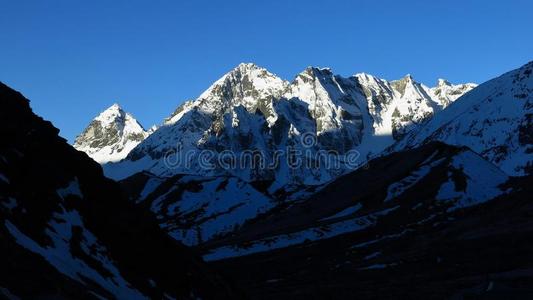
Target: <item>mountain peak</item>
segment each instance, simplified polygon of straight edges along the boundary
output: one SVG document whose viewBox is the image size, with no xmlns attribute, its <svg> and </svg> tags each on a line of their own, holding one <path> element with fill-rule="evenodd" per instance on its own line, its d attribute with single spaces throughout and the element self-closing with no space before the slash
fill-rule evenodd
<svg viewBox="0 0 533 300">
<path fill-rule="evenodd" d="M 126 112 L 116 103 L 115 103 L 99 114 L 76 139 L 74 145 L 75 148 L 86 153 L 97 162 L 102 163 L 121 160 L 128 154 L 130 150 L 147 137 L 151 132 L 146 131 L 138 121 L 130 114 Z"/>
<path fill-rule="evenodd" d="M 208 91 L 214 86 L 230 83 L 245 81 L 245 77 L 252 81 L 256 78 L 271 78 L 276 79 L 282 81 L 276 75 L 270 72 L 266 69 L 253 63 L 241 63 L 225 74 L 215 82 L 213 84 L 208 90 Z"/>
<path fill-rule="evenodd" d="M 406 74 L 401 80 L 408 82 L 414 82 L 414 80 L 411 74 Z"/>
<path fill-rule="evenodd" d="M 448 81 L 445 79 L 439 78 L 437 81 L 437 85 L 438 87 L 445 86 L 451 86 L 452 84 Z"/>
<path fill-rule="evenodd" d="M 257 65 L 253 63 L 248 62 L 248 63 L 243 62 L 238 65 L 225 74 L 221 79 L 223 79 L 230 75 L 237 76 L 241 76 L 248 75 L 253 73 L 260 74 L 270 74 L 274 76 L 276 75 L 271 74 L 267 69 Z"/>
<path fill-rule="evenodd" d="M 243 62 L 239 64 L 235 69 L 245 70 L 254 69 L 263 69 L 263 68 L 259 66 L 254 63 L 248 62 Z"/>
<path fill-rule="evenodd" d="M 120 105 L 119 104 L 115 102 L 115 103 L 108 108 L 108 110 L 111 109 L 117 109 L 121 110 L 122 109 Z"/>
<path fill-rule="evenodd" d="M 410 132 L 401 143 L 396 144 L 395 148 L 415 147 L 423 143 L 436 140 L 453 145 L 467 146 L 511 175 L 522 176 L 530 173 L 533 159 L 531 132 L 531 116 L 533 112 L 533 108 L 530 103 L 533 86 L 533 71 L 526 65 L 519 69 L 516 69 L 484 83 L 474 89 L 475 84 L 463 84 L 434 88 L 431 92 L 439 97 L 445 105 L 448 98 L 455 102 L 415 131 Z"/>
<path fill-rule="evenodd" d="M 115 103 L 100 113 L 95 119 L 96 120 L 100 121 L 107 125 L 113 122 L 116 122 L 117 119 L 125 119 L 127 113 L 122 109 L 118 103 Z"/>
<path fill-rule="evenodd" d="M 369 80 L 367 79 L 375 78 L 376 78 L 376 77 L 370 74 L 363 72 L 359 72 L 361 73 L 357 73 L 352 76 L 358 78 L 363 78 Z"/>
<path fill-rule="evenodd" d="M 258 104 L 258 99 L 269 99 L 272 97 L 279 97 L 288 83 L 267 70 L 252 63 L 242 63 L 224 75 L 214 83 L 193 102 L 193 106 L 199 106 L 203 112 L 211 112 L 218 111 L 219 113 L 224 112 L 229 108 L 243 105 L 248 111 L 254 111 Z"/>
<path fill-rule="evenodd" d="M 320 67 L 308 66 L 304 71 L 299 74 L 299 75 L 304 74 L 311 76 L 329 76 L 333 75 L 331 68 L 325 67 Z"/>
<path fill-rule="evenodd" d="M 308 66 L 301 72 L 294 79 L 292 84 L 299 82 L 304 83 L 311 82 L 317 80 L 321 81 L 322 80 L 333 77 L 334 75 L 331 69 L 329 68 L 322 68 L 318 67 Z"/>
<path fill-rule="evenodd" d="M 114 103 L 106 109 L 100 113 L 100 115 L 108 113 L 123 113 L 124 111 L 122 107 L 117 103 Z"/>
</svg>

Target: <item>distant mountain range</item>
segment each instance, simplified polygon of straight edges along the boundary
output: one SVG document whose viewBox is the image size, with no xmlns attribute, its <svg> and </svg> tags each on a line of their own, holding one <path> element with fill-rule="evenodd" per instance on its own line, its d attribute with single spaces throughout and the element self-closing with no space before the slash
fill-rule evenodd
<svg viewBox="0 0 533 300">
<path fill-rule="evenodd" d="M 335 75 L 328 69 L 308 68 L 290 83 L 253 64 L 241 64 L 218 80 L 196 100 L 186 102 L 167 118 L 162 125 L 131 151 L 123 161 L 103 165 L 106 175 L 122 181 L 131 198 L 159 216 L 160 225 L 175 238 L 191 246 L 207 243 L 238 231 L 241 227 L 313 196 L 361 166 L 372 168 L 372 159 L 413 148 L 435 141 L 473 150 L 446 160 L 450 169 L 439 178 L 440 194 L 430 195 L 436 199 L 459 201 L 459 207 L 486 201 L 502 193 L 498 186 L 507 180 L 507 176 L 524 175 L 531 171 L 533 156 L 530 134 L 532 112 L 529 95 L 531 90 L 531 63 L 478 86 L 471 84 L 454 85 L 440 79 L 436 87 L 430 88 L 418 83 L 409 75 L 399 80 L 389 82 L 367 74 L 359 74 L 346 78 Z M 250 150 L 261 152 L 270 163 L 275 154 L 289 148 L 314 153 L 333 150 L 341 159 L 346 152 L 357 151 L 357 164 L 350 166 L 341 161 L 333 168 L 327 164 L 291 166 L 282 158 L 275 168 L 232 168 L 214 163 L 210 169 L 201 164 L 200 154 L 204 151 L 219 154 L 229 150 L 238 155 Z M 426 157 L 425 163 L 411 170 L 402 171 L 405 177 L 390 185 L 383 201 L 394 199 L 415 188 L 434 168 L 445 162 L 434 157 Z M 165 154 L 174 152 L 179 144 L 180 151 L 189 155 L 190 163 L 169 167 Z M 312 144 L 304 144 L 309 136 Z"/>
<path fill-rule="evenodd" d="M 533 61 L 478 86 L 471 84 L 453 85 L 442 79 L 431 89 L 417 82 L 410 76 L 391 82 L 362 73 L 344 79 L 328 69 L 308 68 L 289 83 L 253 64 L 241 64 L 213 84 L 195 100 L 184 102 L 157 127 L 147 131 L 130 115 L 115 104 L 99 115 L 77 139 L 73 148 L 57 136 L 58 130 L 32 113 L 24 96 L 0 84 L 0 133 L 0 263 L 0 298 L 78 298 L 275 299 L 422 299 L 509 298 L 528 299 L 533 297 L 533 218 Z M 248 166 L 234 162 L 249 157 Z M 266 165 L 255 163 L 264 158 Z"/>
<path fill-rule="evenodd" d="M 519 68 L 504 74 L 481 85 L 463 97 L 455 104 L 444 110 L 427 123 L 411 132 L 401 141 L 394 145 L 393 151 L 415 147 L 421 144 L 437 140 L 453 145 L 467 146 L 498 166 L 509 175 L 524 175 L 533 173 L 533 100 L 531 96 L 533 89 L 533 61 Z"/>
<path fill-rule="evenodd" d="M 272 163 L 276 153 L 291 147 L 303 151 L 335 150 L 342 154 L 352 150 L 358 151 L 360 165 L 369 157 L 377 154 L 403 136 L 413 127 L 429 119 L 433 114 L 442 110 L 459 97 L 474 88 L 475 84 L 453 85 L 444 80 L 439 80 L 437 87 L 429 88 L 417 82 L 409 75 L 399 80 L 389 82 L 367 74 L 359 74 L 346 78 L 333 74 L 331 70 L 309 67 L 289 83 L 266 70 L 253 64 L 241 64 L 217 81 L 195 100 L 186 102 L 175 110 L 154 133 L 139 144 L 147 134 L 130 116 L 115 112 L 117 108 L 113 106 L 96 118 L 76 141 L 74 146 L 103 162 L 115 161 L 119 152 L 121 157 L 131 150 L 125 160 L 105 166 L 106 174 L 112 178 L 121 179 L 144 169 L 161 177 L 184 173 L 210 176 L 219 175 L 234 175 L 246 181 L 269 180 L 276 179 L 273 190 L 289 184 L 322 184 L 336 178 L 352 168 L 340 160 L 341 167 L 334 170 L 325 167 L 313 168 L 289 168 L 282 162 L 272 169 L 226 168 L 215 163 L 209 170 L 197 164 L 197 158 L 204 149 L 218 153 L 229 150 L 236 154 L 251 150 L 260 152 L 268 163 Z M 192 165 L 169 168 L 163 159 L 166 153 L 172 152 L 179 144 L 182 152 L 191 154 Z M 302 139 L 305 135 L 312 138 L 313 144 L 302 147 Z M 280 161 L 287 162 L 286 156 L 282 156 Z"/>
</svg>

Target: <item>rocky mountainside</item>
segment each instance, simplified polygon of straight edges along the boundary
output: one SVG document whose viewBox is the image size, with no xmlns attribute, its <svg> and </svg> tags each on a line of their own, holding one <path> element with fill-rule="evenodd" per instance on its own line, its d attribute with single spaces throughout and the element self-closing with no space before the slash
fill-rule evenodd
<svg viewBox="0 0 533 300">
<path fill-rule="evenodd" d="M 241 284 L 253 298 L 305 299 L 315 297 L 374 299 L 378 298 L 493 299 L 507 297 L 520 299 L 533 297 L 533 266 L 528 258 L 533 248 L 530 237 L 533 233 L 531 192 L 533 176 L 508 177 L 530 173 L 532 164 L 530 135 L 532 110 L 531 101 L 533 63 L 528 64 L 483 84 L 439 112 L 430 120 L 416 126 L 380 157 L 370 161 L 367 166 L 336 179 L 311 196 L 279 210 L 264 214 L 242 226 L 233 234 L 217 238 L 199 246 L 205 253 L 204 257 L 228 276 Z M 244 271 L 253 266 L 263 271 L 252 276 Z"/>
<path fill-rule="evenodd" d="M 533 207 L 529 200 L 532 178 L 511 178 L 497 167 L 466 147 L 450 146 L 436 141 L 413 149 L 394 153 L 371 160 L 367 166 L 345 175 L 307 194 L 303 193 L 288 201 L 280 201 L 263 188 L 269 184 L 257 182 L 249 184 L 234 177 L 204 177 L 185 175 L 163 178 L 144 172 L 124 180 L 121 185 L 140 206 L 155 213 L 162 228 L 175 238 L 194 246 L 211 265 L 243 287 L 252 299 L 363 298 L 383 297 L 414 298 L 421 295 L 439 299 L 508 295 L 525 298 L 533 295 L 531 270 L 533 266 L 528 259 L 533 244 L 528 237 L 533 233 L 533 224 L 530 217 Z"/>
<path fill-rule="evenodd" d="M 361 169 L 341 177 L 324 187 L 319 191 L 287 207 L 262 215 L 242 226 L 230 236 L 220 238 L 206 243 L 203 247 L 207 253 L 204 257 L 208 260 L 217 260 L 279 249 L 357 232 L 361 235 L 368 231 L 374 232 L 376 226 L 384 223 L 391 227 L 398 220 L 397 227 L 378 231 L 381 236 L 401 234 L 407 228 L 415 229 L 419 225 L 442 218 L 451 212 L 482 203 L 501 195 L 505 192 L 500 186 L 508 181 L 508 176 L 494 166 L 467 148 L 458 148 L 439 143 L 433 143 L 422 147 L 369 161 L 369 169 Z"/>
<path fill-rule="evenodd" d="M 453 86 L 444 81 L 434 88 L 428 88 L 416 82 L 409 76 L 397 81 L 388 82 L 369 75 L 361 74 L 346 78 L 333 74 L 330 69 L 308 68 L 289 83 L 264 69 L 252 64 L 241 64 L 217 81 L 197 99 L 183 104 L 172 114 L 158 130 L 132 150 L 126 159 L 119 163 L 108 164 L 104 167 L 107 177 L 122 179 L 144 170 L 159 176 L 171 176 L 182 173 L 210 176 L 236 176 L 245 181 L 273 180 L 272 192 L 288 184 L 323 184 L 361 165 L 369 156 L 374 155 L 392 144 L 414 126 L 425 121 L 436 112 L 441 110 L 457 97 L 473 88 L 472 84 Z M 239 159 L 247 152 L 258 153 L 267 168 L 249 165 L 242 168 L 229 168 L 219 162 L 220 154 L 228 150 Z M 305 162 L 314 168 L 290 165 L 289 149 L 306 153 Z M 321 153 L 335 150 L 337 154 L 328 162 L 338 164 L 340 168 L 328 168 L 324 163 L 320 163 Z M 216 155 L 207 160 L 210 166 L 200 163 L 206 150 Z M 182 161 L 170 166 L 168 161 Z"/>
<path fill-rule="evenodd" d="M 126 112 L 117 104 L 113 105 L 98 115 L 76 139 L 74 145 L 75 148 L 86 153 L 92 158 L 99 163 L 115 162 L 124 159 L 130 151 L 147 137 L 155 128 L 146 131 L 138 121 L 130 114 Z"/>
<path fill-rule="evenodd" d="M 350 232 L 365 229 L 398 208 L 396 199 L 409 199 L 409 206 L 420 208 L 417 213 L 419 221 L 432 216 L 482 203 L 503 193 L 499 186 L 509 180 L 507 175 L 475 153 L 466 148 L 457 148 L 436 143 L 422 148 L 369 161 L 369 169 L 359 170 L 341 177 L 327 185 L 311 187 L 295 187 L 296 193 L 268 194 L 269 182 L 245 182 L 235 177 L 205 177 L 179 174 L 169 178 L 162 178 L 146 172 L 139 173 L 121 181 L 124 190 L 129 191 L 130 198 L 139 205 L 156 214 L 161 227 L 176 239 L 190 246 L 201 246 L 204 250 L 209 249 L 206 259 L 215 260 L 273 250 L 311 241 L 330 238 Z M 372 199 L 372 210 L 365 209 L 366 198 Z M 433 207 L 427 211 L 421 208 L 425 205 Z"/>
<path fill-rule="evenodd" d="M 0 146 L 0 298 L 15 299 L 196 299 L 232 299 L 240 297 L 229 285 L 207 267 L 196 254 L 171 238 L 161 230 L 152 215 L 136 206 L 124 196 L 118 184 L 104 177 L 101 167 L 86 155 L 76 150 L 57 135 L 59 131 L 48 122 L 33 114 L 26 99 L 19 93 L 0 83 L 0 133 L 2 137 Z"/>
<path fill-rule="evenodd" d="M 390 149 L 390 151 L 396 151 L 407 148 L 412 148 L 431 141 L 441 141 L 453 145 L 467 146 L 511 175 L 517 175 L 532 174 L 533 168 L 533 61 L 517 69 L 509 72 L 482 84 L 473 91 L 462 97 L 421 127 L 414 130 Z"/>
<path fill-rule="evenodd" d="M 454 85 L 444 79 L 438 79 L 437 84 L 435 87 L 429 89 L 429 93 L 433 99 L 435 99 L 439 102 L 441 106 L 446 107 L 460 97 L 477 86 L 476 84 L 470 83 L 464 84 Z"/>
<path fill-rule="evenodd" d="M 381 183 L 370 188 L 379 194 L 373 198 L 371 191 L 362 197 L 361 183 L 352 188 L 354 177 L 348 177 L 333 186 L 329 192 L 314 197 L 320 204 L 313 206 L 310 201 L 307 208 L 313 212 L 315 219 L 319 217 L 320 205 L 329 212 L 321 215 L 337 214 L 316 223 L 315 227 L 284 230 L 277 226 L 267 227 L 266 221 L 249 235 L 263 229 L 265 234 L 275 237 L 269 244 L 265 237 L 262 244 L 241 242 L 241 250 L 249 255 L 214 261 L 210 264 L 237 282 L 254 299 L 502 299 L 528 299 L 533 297 L 533 265 L 530 259 L 533 243 L 531 239 L 533 232 L 531 195 L 533 191 L 533 177 L 514 178 L 501 187 L 507 191 L 493 200 L 458 209 L 455 201 L 437 201 L 434 197 L 442 187 L 431 184 L 434 177 L 443 178 L 439 170 L 446 164 L 436 167 L 424 181 L 395 199 L 383 202 L 389 188 Z M 294 211 L 291 217 L 296 219 L 292 226 L 296 226 L 306 216 L 301 212 Z M 218 254 L 231 256 L 237 248 L 220 248 Z M 307 229 L 304 236 L 287 233 L 295 229 L 303 233 Z M 440 149 L 438 157 L 449 151 L 454 148 Z M 271 249 L 284 243 L 285 247 Z M 388 168 L 377 173 L 388 173 Z M 261 272 L 248 272 L 251 268 Z M 433 151 L 425 145 L 425 150 Z"/>
<path fill-rule="evenodd" d="M 438 80 L 437 86 L 430 88 L 416 82 L 410 74 L 399 80 L 389 82 L 364 73 L 355 75 L 361 85 L 368 100 L 368 110 L 374 122 L 373 126 L 376 134 L 380 136 L 391 136 L 396 140 L 400 139 L 409 130 L 419 124 L 429 119 L 433 114 L 442 110 L 458 98 L 477 86 L 471 83 L 466 84 L 454 85 L 443 79 Z"/>
<path fill-rule="evenodd" d="M 168 178 L 159 177 L 147 172 L 140 172 L 120 182 L 123 188 L 137 205 L 155 214 L 160 225 L 169 235 L 187 245 L 191 246 L 200 244 L 222 235 L 231 233 L 247 221 L 255 218 L 259 215 L 273 209 L 278 203 L 270 196 L 252 185 L 235 177 L 211 177 L 188 175 L 178 175 Z"/>
</svg>

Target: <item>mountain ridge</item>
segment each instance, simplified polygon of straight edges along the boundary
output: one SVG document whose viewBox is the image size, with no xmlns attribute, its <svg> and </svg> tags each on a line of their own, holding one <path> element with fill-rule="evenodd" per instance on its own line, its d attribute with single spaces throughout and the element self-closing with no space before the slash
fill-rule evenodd
<svg viewBox="0 0 533 300">
<path fill-rule="evenodd" d="M 503 74 L 482 84 L 440 113 L 427 123 L 413 131 L 386 151 L 396 151 L 407 148 L 412 148 L 427 142 L 438 140 L 452 145 L 467 146 L 497 165 L 508 174 L 518 176 L 533 172 L 533 140 L 530 133 L 533 127 L 533 75 L 533 62 L 529 62 L 521 67 Z"/>
<path fill-rule="evenodd" d="M 408 77 L 401 92 L 387 81 L 379 79 L 382 84 L 375 87 L 373 91 L 363 89 L 366 82 L 356 76 L 345 78 L 335 74 L 328 68 L 309 67 L 298 74 L 292 82 L 283 80 L 267 70 L 251 63 L 243 63 L 224 75 L 214 83 L 195 100 L 188 101 L 179 106 L 156 132 L 134 148 L 122 162 L 108 164 L 104 166 L 107 175 L 118 180 L 144 169 L 162 177 L 185 172 L 183 169 L 168 170 L 161 161 L 164 154 L 174 151 L 177 144 L 194 156 L 204 149 L 218 153 L 224 148 L 239 154 L 245 149 L 254 149 L 262 152 L 270 160 L 274 151 L 291 147 L 300 148 L 302 134 L 311 134 L 315 144 L 312 151 L 335 150 L 344 153 L 351 150 L 359 151 L 362 164 L 366 156 L 376 154 L 402 136 L 412 124 L 423 122 L 431 115 L 445 106 L 428 88 Z M 254 172 L 225 170 L 218 166 L 213 170 L 206 171 L 197 166 L 192 166 L 186 172 L 206 176 L 226 174 L 233 175 L 248 181 L 276 178 L 282 181 L 319 184 L 337 177 L 339 172 L 332 173 L 325 169 L 307 170 L 289 170 L 282 166 L 274 170 L 255 170 Z M 397 121 L 378 124 L 380 111 L 386 111 L 386 118 L 391 120 L 394 110 L 399 107 Z M 388 93 L 391 101 L 380 103 L 380 95 Z M 416 103 L 425 103 L 424 110 L 415 110 Z M 471 89 L 474 85 L 462 85 L 461 93 Z M 380 110 L 370 111 L 375 107 L 369 103 L 379 105 Z M 414 103 L 406 106 L 401 103 L 410 101 Z"/>
</svg>

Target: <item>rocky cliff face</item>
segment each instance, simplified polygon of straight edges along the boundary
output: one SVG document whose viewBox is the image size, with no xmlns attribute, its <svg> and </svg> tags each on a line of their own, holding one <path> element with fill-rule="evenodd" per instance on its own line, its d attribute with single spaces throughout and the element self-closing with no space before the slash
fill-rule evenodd
<svg viewBox="0 0 533 300">
<path fill-rule="evenodd" d="M 346 78 L 333 74 L 332 70 L 309 67 L 289 83 L 264 69 L 252 64 L 241 64 L 217 81 L 196 100 L 185 102 L 167 119 L 162 127 L 135 148 L 122 163 L 105 165 L 106 174 L 112 178 L 121 179 L 145 169 L 158 176 L 170 176 L 181 173 L 204 175 L 227 175 L 236 176 L 246 181 L 275 180 L 274 189 L 287 184 L 320 184 L 331 180 L 363 163 L 368 156 L 375 155 L 401 137 L 412 127 L 424 122 L 436 112 L 445 107 L 444 101 L 433 97 L 430 89 L 416 82 L 409 76 L 398 81 L 390 82 L 362 74 Z M 199 158 L 207 149 L 217 157 L 224 151 L 229 151 L 240 158 L 246 152 L 259 153 L 268 168 L 253 166 L 242 168 L 228 168 L 215 159 L 211 159 L 209 169 L 199 163 Z M 289 163 L 289 149 L 307 153 L 306 166 L 295 167 Z M 188 155 L 189 164 L 170 167 L 164 157 L 176 152 Z M 335 168 L 324 166 L 320 153 L 336 151 L 328 163 L 339 165 Z M 453 90 L 460 90 L 462 94 L 474 86 L 461 88 L 449 87 Z M 439 93 L 451 99 L 447 90 Z M 350 162 L 346 157 L 347 152 L 352 154 Z"/>
<path fill-rule="evenodd" d="M 444 79 L 438 79 L 437 84 L 435 87 L 429 89 L 429 93 L 433 99 L 438 100 L 442 107 L 446 107 L 460 97 L 476 87 L 476 84 L 470 83 L 454 85 Z"/>
<path fill-rule="evenodd" d="M 118 104 L 114 104 L 96 117 L 88 126 L 76 139 L 74 145 L 75 148 L 86 153 L 92 158 L 99 163 L 115 162 L 125 158 L 130 151 L 147 137 L 153 130 L 146 131 L 132 115 L 124 111 Z"/>
<path fill-rule="evenodd" d="M 476 84 L 467 84 L 453 85 L 443 79 L 439 80 L 436 87 L 429 88 L 415 81 L 410 74 L 399 80 L 389 82 L 364 73 L 356 75 L 368 101 L 368 111 L 374 121 L 373 126 L 377 135 L 390 136 L 397 140 L 404 136 L 408 131 L 431 118 L 431 116 L 445 108 L 459 97 L 476 87 Z"/>
<path fill-rule="evenodd" d="M 390 229 L 397 233 L 410 226 L 415 228 L 417 223 L 423 223 L 451 212 L 480 204 L 504 194 L 504 190 L 499 186 L 507 182 L 508 176 L 496 167 L 467 148 L 459 148 L 439 143 L 432 143 L 415 149 L 392 154 L 384 157 L 371 160 L 368 169 L 360 169 L 339 178 L 328 184 L 312 195 L 301 199 L 292 205 L 260 216 L 256 220 L 238 228 L 233 234 L 208 243 L 204 248 L 208 248 L 205 258 L 209 260 L 217 260 L 271 251 L 358 232 L 362 235 L 380 224 L 392 224 L 394 219 L 407 222 Z"/>
<path fill-rule="evenodd" d="M 531 136 L 533 120 L 533 61 L 520 68 L 484 83 L 452 104 L 445 110 L 423 126 L 413 131 L 395 145 L 391 150 L 396 151 L 407 148 L 412 148 L 431 141 L 441 141 L 453 145 L 467 146 L 498 166 L 507 173 L 511 175 L 523 175 L 533 172 L 533 140 Z"/>
</svg>

